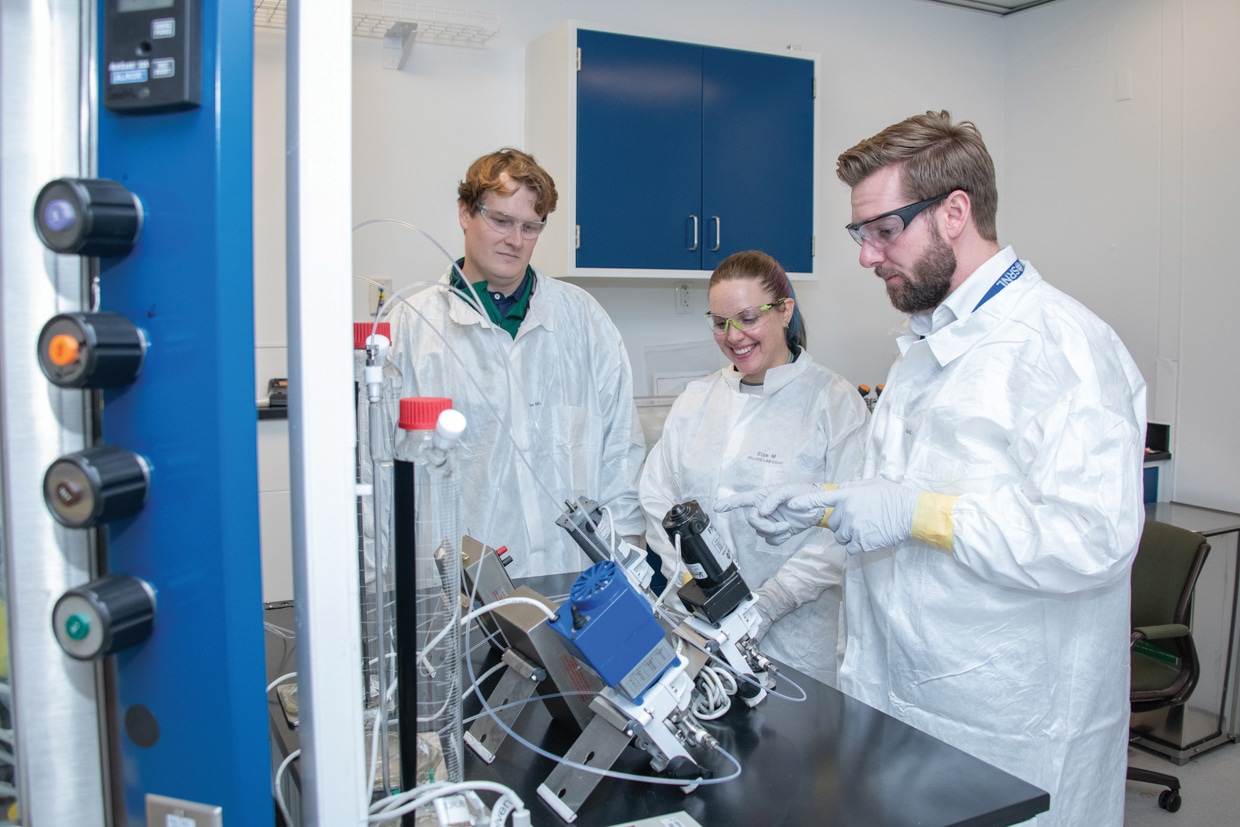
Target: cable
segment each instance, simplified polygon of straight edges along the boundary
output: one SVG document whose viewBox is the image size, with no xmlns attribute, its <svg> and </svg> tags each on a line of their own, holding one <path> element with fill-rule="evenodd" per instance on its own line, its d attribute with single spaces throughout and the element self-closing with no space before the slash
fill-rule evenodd
<svg viewBox="0 0 1240 827">
<path fill-rule="evenodd" d="M 700 692 L 694 699 L 691 708 L 695 716 L 702 720 L 715 720 L 727 712 L 731 707 L 731 696 L 736 694 L 738 687 L 735 677 L 727 671 L 706 663 L 699 673 L 696 683 Z"/>
<path fill-rule="evenodd" d="M 461 700 L 463 701 L 480 688 L 479 685 L 492 675 L 504 668 L 507 664 L 502 661 L 493 666 L 485 672 L 462 693 Z"/>
<path fill-rule="evenodd" d="M 722 658 L 691 640 L 687 642 L 736 678 L 761 689 L 765 689 L 769 695 L 794 703 L 804 702 L 808 697 L 803 687 L 787 676 L 781 675 L 783 679 L 793 686 L 799 693 L 799 697 L 786 695 L 775 689 L 768 689 L 748 674 L 738 672 Z M 685 571 L 681 554 L 680 537 L 677 533 L 673 539 L 675 546 L 677 565 L 668 579 L 667 585 L 653 605 L 653 610 L 674 626 L 679 626 L 683 620 L 661 604 Z"/>
<path fill-rule="evenodd" d="M 447 352 L 462 370 L 462 374 L 479 394 L 495 422 L 500 426 L 499 431 L 507 437 L 507 444 L 511 445 L 514 454 L 530 472 L 532 477 L 545 496 L 558 504 L 560 499 L 553 494 L 532 466 L 526 451 L 522 449 L 512 431 L 511 405 L 501 414 L 497 405 L 491 401 L 488 390 L 483 388 L 474 376 L 473 371 L 457 354 L 443 332 L 419 309 L 412 304 L 401 294 L 413 288 L 436 288 L 456 294 L 468 303 L 469 295 L 457 288 L 443 282 L 418 281 L 393 293 L 392 298 L 384 307 L 393 309 L 398 301 L 426 324 L 426 328 L 444 343 Z M 513 372 L 506 351 L 499 345 L 499 356 L 505 369 L 507 399 L 512 400 Z M 569 489 L 558 466 L 552 465 L 552 469 L 556 474 L 564 491 Z M 539 432 L 546 456 L 555 456 L 550 450 Z M 494 328 L 504 335 L 509 335 L 500 328 Z"/>
<path fill-rule="evenodd" d="M 377 334 L 380 319 L 391 315 L 397 304 L 391 299 L 397 299 L 427 324 L 427 328 L 443 341 L 454 360 L 464 368 L 464 374 L 482 395 L 501 431 L 507 435 L 514 451 L 512 455 L 518 458 L 531 474 L 531 478 L 545 496 L 559 506 L 560 498 L 554 495 L 532 466 L 525 450 L 521 448 L 513 436 L 511 415 L 515 396 L 523 409 L 529 408 L 505 347 L 496 343 L 498 362 L 504 367 L 506 397 L 508 404 L 504 416 L 500 416 L 486 394 L 448 342 L 443 332 L 436 328 L 425 315 L 404 298 L 403 294 L 415 288 L 427 285 L 457 293 L 467 305 L 480 316 L 485 327 L 509 335 L 491 321 L 482 309 L 483 304 L 474 286 L 467 278 L 451 254 L 431 235 L 416 225 L 399 219 L 377 218 L 358 223 L 353 228 L 353 233 L 372 225 L 393 224 L 416 232 L 432 244 L 449 261 L 451 269 L 468 291 L 467 293 L 445 282 L 416 282 L 393 292 L 391 298 L 375 309 L 372 336 Z M 548 457 L 557 456 L 537 419 L 528 419 L 528 426 L 541 448 L 541 455 Z M 561 491 L 571 491 L 572 487 L 564 469 L 552 462 L 550 468 Z M 372 283 L 376 282 L 364 277 L 356 277 Z M 587 514 L 586 520 L 593 526 L 593 522 Z M 484 538 L 489 536 L 489 526 Z"/>
<path fill-rule="evenodd" d="M 537 695 L 495 706 L 489 708 L 490 712 L 500 712 L 512 708 L 525 705 L 530 703 L 572 697 L 595 697 L 598 693 L 587 690 L 573 691 L 560 692 Z M 471 723 L 488 715 L 488 711 L 484 710 L 464 719 L 464 723 Z M 483 681 L 485 676 L 478 678 Z"/>
<path fill-rule="evenodd" d="M 301 749 L 296 749 L 289 753 L 279 766 L 273 778 L 273 793 L 278 807 L 287 825 L 295 825 L 285 803 L 281 787 L 281 777 L 293 760 L 299 757 L 301 753 Z"/>
<path fill-rule="evenodd" d="M 264 622 L 264 628 L 277 636 L 287 640 L 294 640 L 295 636 L 294 632 L 277 625 L 268 621 L 269 622 Z"/>
<path fill-rule="evenodd" d="M 297 672 L 293 671 L 282 675 L 267 685 L 266 693 L 270 693 L 276 686 L 284 682 L 297 676 Z"/>
<path fill-rule="evenodd" d="M 540 601 L 531 598 L 519 596 L 515 597 L 510 596 L 483 606 L 470 612 L 460 619 L 459 625 L 465 627 L 474 619 L 504 606 L 521 604 L 534 606 L 544 612 L 548 619 L 555 620 L 558 614 Z M 451 629 L 451 626 L 445 626 L 436 636 L 426 644 L 423 655 L 419 658 L 419 662 L 429 665 L 426 660 L 426 656 Z"/>
<path fill-rule="evenodd" d="M 377 824 L 414 812 L 420 807 L 438 798 L 463 792 L 481 790 L 499 793 L 501 798 L 492 809 L 491 826 L 498 827 L 506 822 L 509 814 L 513 816 L 514 825 L 530 825 L 530 815 L 519 795 L 509 787 L 495 782 L 481 781 L 469 781 L 458 783 L 436 782 L 415 788 L 371 805 L 368 823 Z"/>
<path fill-rule="evenodd" d="M 483 695 L 479 693 L 478 697 L 486 714 L 490 714 L 500 728 L 508 735 L 534 753 L 562 765 L 583 771 L 611 778 L 668 786 L 714 785 L 732 780 L 740 775 L 741 767 L 738 761 L 716 744 L 713 749 L 728 758 L 736 768 L 734 772 L 727 776 L 708 779 L 689 780 L 664 778 L 620 772 L 582 764 L 551 753 L 534 744 L 516 732 L 496 714 Z M 466 659 L 466 665 L 472 682 L 474 675 L 472 659 Z"/>
</svg>

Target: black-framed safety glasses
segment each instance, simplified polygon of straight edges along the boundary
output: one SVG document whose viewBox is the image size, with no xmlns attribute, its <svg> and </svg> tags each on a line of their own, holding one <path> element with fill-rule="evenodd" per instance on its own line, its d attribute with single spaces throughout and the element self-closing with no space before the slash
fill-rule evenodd
<svg viewBox="0 0 1240 827">
<path fill-rule="evenodd" d="M 848 224 L 845 228 L 856 243 L 863 245 L 868 242 L 877 249 L 882 249 L 891 244 L 916 216 L 930 206 L 943 200 L 951 194 L 953 190 L 948 192 L 890 211 L 864 221 Z"/>
</svg>

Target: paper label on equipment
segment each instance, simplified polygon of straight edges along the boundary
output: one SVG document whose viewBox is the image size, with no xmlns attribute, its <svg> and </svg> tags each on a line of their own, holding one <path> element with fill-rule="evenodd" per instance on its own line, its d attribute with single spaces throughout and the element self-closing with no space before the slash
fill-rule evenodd
<svg viewBox="0 0 1240 827">
<path fill-rule="evenodd" d="M 690 563 L 686 562 L 686 568 L 691 576 L 696 580 L 704 580 L 707 576 L 705 569 L 699 563 Z"/>
<path fill-rule="evenodd" d="M 706 526 L 702 533 L 702 539 L 712 550 L 721 555 L 727 560 L 733 563 L 736 562 L 733 550 L 725 543 L 713 524 Z M 719 562 L 721 568 L 727 568 L 721 559 Z"/>
<path fill-rule="evenodd" d="M 620 683 L 617 688 L 629 698 L 634 699 L 661 674 L 666 667 L 675 659 L 676 655 L 669 642 L 665 639 L 652 649 L 650 653 L 630 671 Z"/>
</svg>

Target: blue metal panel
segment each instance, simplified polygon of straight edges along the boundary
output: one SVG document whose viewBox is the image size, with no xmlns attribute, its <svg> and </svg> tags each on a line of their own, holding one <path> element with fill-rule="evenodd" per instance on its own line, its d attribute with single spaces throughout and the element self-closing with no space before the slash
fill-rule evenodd
<svg viewBox="0 0 1240 827">
<path fill-rule="evenodd" d="M 703 211 L 707 217 L 702 269 L 712 269 L 726 256 L 739 250 L 761 249 L 777 258 L 788 272 L 812 271 L 814 102 L 813 97 L 813 61 L 806 59 L 709 47 L 704 53 L 703 116 Z M 717 231 L 722 243 L 714 250 Z"/>
<path fill-rule="evenodd" d="M 582 65 L 578 73 L 577 216 L 582 238 L 576 259 L 579 267 L 678 269 L 698 270 L 701 266 L 700 251 L 692 248 L 692 216 L 701 221 L 701 46 L 582 30 L 577 31 Z"/>
<path fill-rule="evenodd" d="M 151 496 L 139 516 L 108 528 L 109 570 L 144 578 L 158 590 L 158 612 L 150 639 L 117 655 L 117 711 L 127 823 L 144 825 L 144 795 L 154 793 L 220 806 L 229 826 L 273 824 L 262 622 L 254 381 L 252 257 L 252 4 L 202 0 L 202 106 L 180 113 L 118 115 L 99 108 L 98 159 L 99 176 L 119 180 L 142 199 L 147 215 L 140 242 L 127 257 L 103 261 L 101 309 L 122 313 L 147 331 L 151 344 L 142 374 L 133 386 L 107 394 L 102 419 L 102 441 L 136 450 L 152 463 Z M 139 746 L 144 733 L 126 727 L 145 707 L 159 727 L 154 744 Z"/>
</svg>

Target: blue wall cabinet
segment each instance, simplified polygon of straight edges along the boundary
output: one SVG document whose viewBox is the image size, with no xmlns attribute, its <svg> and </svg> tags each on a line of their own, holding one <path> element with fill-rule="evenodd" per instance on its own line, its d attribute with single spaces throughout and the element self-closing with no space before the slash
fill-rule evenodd
<svg viewBox="0 0 1240 827">
<path fill-rule="evenodd" d="M 579 29 L 567 24 L 533 42 L 527 51 L 527 147 L 555 177 L 561 200 L 535 255 L 534 263 L 552 275 L 676 277 L 708 274 L 727 254 L 757 248 L 776 256 L 789 272 L 809 274 L 813 272 L 815 151 L 814 59 L 740 50 Z"/>
</svg>

